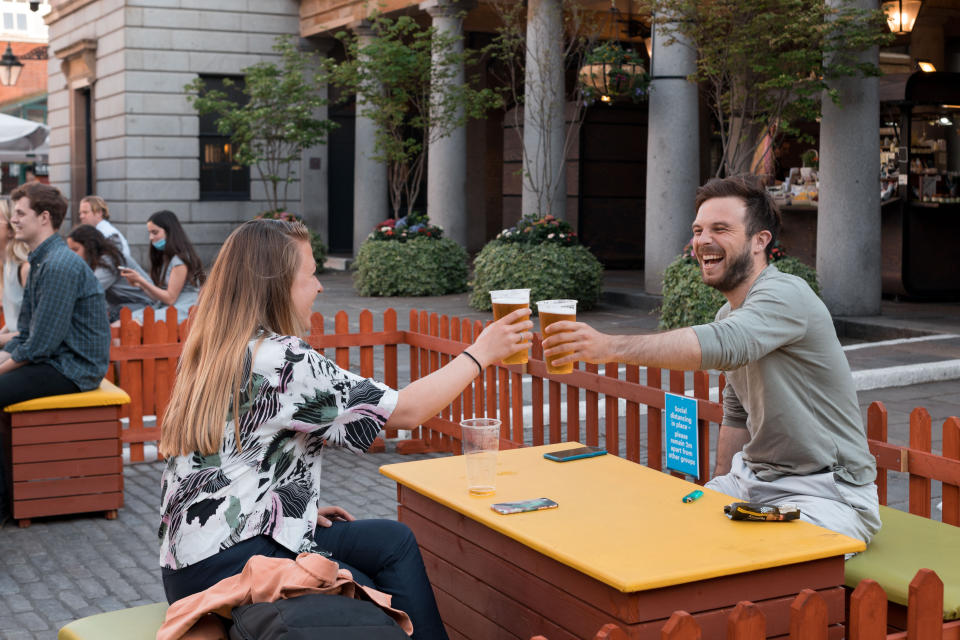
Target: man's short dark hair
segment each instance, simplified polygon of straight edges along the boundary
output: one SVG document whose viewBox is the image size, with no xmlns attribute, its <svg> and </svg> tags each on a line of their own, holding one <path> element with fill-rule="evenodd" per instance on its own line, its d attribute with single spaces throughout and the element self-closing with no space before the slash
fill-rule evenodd
<svg viewBox="0 0 960 640">
<path fill-rule="evenodd" d="M 20 186 L 11 193 L 11 201 L 15 202 L 24 197 L 29 199 L 32 208 L 38 215 L 44 211 L 49 212 L 54 230 L 58 230 L 64 220 L 68 206 L 68 202 L 58 188 L 38 182 L 29 182 Z"/>
<path fill-rule="evenodd" d="M 715 198 L 734 197 L 741 199 L 746 206 L 746 232 L 749 238 L 763 230 L 770 231 L 771 239 L 765 248 L 768 253 L 777 241 L 781 226 L 781 215 L 775 202 L 756 177 L 747 175 L 741 175 L 724 178 L 711 179 L 696 191 L 696 207 L 697 211 L 707 201 Z"/>
</svg>

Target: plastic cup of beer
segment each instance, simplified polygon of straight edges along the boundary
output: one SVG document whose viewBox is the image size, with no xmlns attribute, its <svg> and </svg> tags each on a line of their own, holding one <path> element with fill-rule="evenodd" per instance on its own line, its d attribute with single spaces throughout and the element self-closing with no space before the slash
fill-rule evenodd
<svg viewBox="0 0 960 640">
<path fill-rule="evenodd" d="M 460 421 L 461 431 L 462 447 L 466 464 L 467 487 L 470 494 L 479 496 L 492 495 L 495 491 L 496 468 L 499 445 L 501 420 L 492 418 L 475 418 Z"/>
<path fill-rule="evenodd" d="M 494 319 L 499 320 L 510 313 L 518 309 L 529 308 L 530 289 L 490 290 L 491 301 L 493 308 Z M 528 363 L 528 350 L 526 346 L 530 341 L 524 341 L 519 343 L 525 347 L 502 360 L 503 364 L 511 365 Z"/>
<path fill-rule="evenodd" d="M 556 321 L 575 321 L 577 300 L 563 300 L 545 300 L 536 302 L 539 315 L 542 335 L 547 338 L 547 328 Z M 573 362 L 558 366 L 553 366 L 553 360 L 569 355 L 573 352 L 565 352 L 553 356 L 547 360 L 547 373 L 552 374 L 568 374 L 573 372 Z"/>
</svg>

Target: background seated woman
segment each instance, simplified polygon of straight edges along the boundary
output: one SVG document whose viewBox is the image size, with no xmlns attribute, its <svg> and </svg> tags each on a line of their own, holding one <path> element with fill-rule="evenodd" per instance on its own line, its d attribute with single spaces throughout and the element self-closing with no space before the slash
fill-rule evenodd
<svg viewBox="0 0 960 640">
<path fill-rule="evenodd" d="M 178 312 L 178 323 L 187 320 L 189 309 L 197 303 L 199 291 L 205 277 L 201 262 L 174 212 L 163 210 L 151 215 L 146 224 L 151 245 L 150 252 L 150 279 L 131 269 L 122 269 L 121 273 L 131 285 L 141 288 L 155 301 L 159 303 L 155 317 L 163 318 L 167 307 L 175 307 Z M 142 310 L 134 314 L 134 319 L 142 323 L 143 315 Z"/>
<path fill-rule="evenodd" d="M 122 267 L 132 268 L 145 278 L 147 274 L 135 263 L 128 263 L 116 244 L 106 238 L 101 232 L 91 225 L 84 224 L 78 226 L 71 231 L 67 239 L 68 246 L 90 266 L 105 292 L 109 318 L 112 323 L 118 321 L 121 307 L 126 307 L 136 311 L 153 304 L 153 300 L 141 289 L 130 284 L 119 272 Z"/>
<path fill-rule="evenodd" d="M 24 288 L 29 272 L 29 263 L 27 259 L 29 249 L 25 241 L 14 239 L 14 231 L 10 222 L 11 214 L 11 203 L 4 198 L 0 203 L 0 270 L 2 274 L 0 281 L 0 295 L 4 317 L 4 321 L 0 326 L 0 348 L 19 333 L 17 324 Z"/>
</svg>

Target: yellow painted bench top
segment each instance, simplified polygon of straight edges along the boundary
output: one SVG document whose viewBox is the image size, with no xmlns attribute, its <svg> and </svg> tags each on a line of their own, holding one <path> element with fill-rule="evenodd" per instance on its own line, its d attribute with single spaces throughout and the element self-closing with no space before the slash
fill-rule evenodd
<svg viewBox="0 0 960 640">
<path fill-rule="evenodd" d="M 89 391 L 70 394 L 47 396 L 21 402 L 7 406 L 4 410 L 9 413 L 92 407 L 126 404 L 130 402 L 130 398 L 127 393 L 107 380 L 103 380 L 97 389 Z"/>
<path fill-rule="evenodd" d="M 578 446 L 575 442 L 500 451 L 497 466 L 496 493 L 492 496 L 471 496 L 467 491 L 465 464 L 462 455 L 381 466 L 380 471 L 395 481 L 554 559 L 626 593 L 640 591 L 857 552 L 866 548 L 862 542 L 802 521 L 761 523 L 730 521 L 722 511 L 733 498 L 705 488 L 703 497 L 687 505 L 681 498 L 698 487 L 692 483 L 612 455 L 559 463 L 543 459 L 543 452 Z M 501 515 L 489 508 L 492 503 L 527 499 L 545 497 L 558 501 L 559 508 L 528 513 Z"/>
</svg>

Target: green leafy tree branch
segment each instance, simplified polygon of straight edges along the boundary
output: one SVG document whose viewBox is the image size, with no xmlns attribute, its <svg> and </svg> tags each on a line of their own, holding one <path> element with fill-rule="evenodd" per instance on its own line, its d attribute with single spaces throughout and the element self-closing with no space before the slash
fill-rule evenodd
<svg viewBox="0 0 960 640">
<path fill-rule="evenodd" d="M 374 12 L 368 20 L 373 36 L 366 43 L 352 33 L 341 32 L 336 35 L 344 44 L 346 61 L 328 64 L 329 82 L 357 96 L 359 115 L 371 119 L 376 126 L 374 159 L 387 165 L 391 207 L 394 217 L 400 217 L 402 208 L 411 214 L 423 181 L 427 148 L 431 142 L 444 138 L 471 119 L 482 117 L 487 110 L 501 106 L 501 98 L 491 89 L 474 89 L 470 80 L 463 83 L 452 82 L 461 66 L 469 66 L 476 53 L 462 48 L 462 38 L 421 25 L 409 16 L 392 18 Z"/>
<path fill-rule="evenodd" d="M 260 179 L 263 183 L 272 211 L 286 210 L 289 185 L 296 180 L 296 166 L 304 149 L 323 143 L 336 124 L 316 116 L 316 110 L 327 103 L 318 92 L 314 79 L 315 71 L 323 68 L 315 53 L 299 51 L 291 37 L 279 37 L 273 48 L 280 60 L 260 62 L 244 69 L 243 101 L 237 102 L 227 92 L 208 88 L 201 77 L 186 85 L 191 104 L 202 115 L 213 114 L 217 116 L 217 129 L 221 134 L 229 137 L 233 146 L 233 159 L 239 164 L 256 167 Z M 227 78 L 223 83 L 229 87 L 236 85 Z"/>
<path fill-rule="evenodd" d="M 819 118 L 823 95 L 839 105 L 840 97 L 830 81 L 843 77 L 881 75 L 876 64 L 862 61 L 862 51 L 891 41 L 882 11 L 860 9 L 847 3 L 832 8 L 822 0 L 652 0 L 651 9 L 671 43 L 686 41 L 697 50 L 697 69 L 692 79 L 701 83 L 714 117 L 723 152 L 716 175 L 747 173 L 762 159 L 756 155 L 769 153 L 785 135 L 795 135 L 812 142 L 798 129 L 798 123 Z"/>
</svg>

